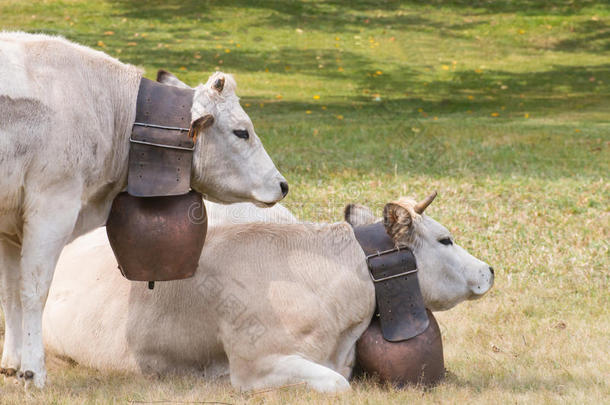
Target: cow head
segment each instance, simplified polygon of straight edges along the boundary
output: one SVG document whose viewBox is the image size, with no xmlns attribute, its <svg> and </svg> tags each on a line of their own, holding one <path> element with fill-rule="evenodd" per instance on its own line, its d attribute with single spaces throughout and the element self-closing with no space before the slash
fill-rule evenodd
<svg viewBox="0 0 610 405">
<path fill-rule="evenodd" d="M 232 76 L 221 72 L 215 72 L 205 84 L 201 84 L 195 88 L 192 110 L 192 128 L 198 135 L 193 158 L 191 181 L 192 187 L 206 196 L 209 200 L 226 203 L 245 201 L 249 201 L 262 206 L 271 206 L 285 197 L 288 192 L 288 185 L 285 179 L 276 168 L 255 132 L 252 122 L 239 103 L 239 99 L 235 93 L 236 83 Z M 156 81 L 177 87 L 190 88 L 170 73 L 160 69 Z"/>
<path fill-rule="evenodd" d="M 418 278 L 425 303 L 428 308 L 434 311 L 447 310 L 466 299 L 479 299 L 492 287 L 494 279 L 493 268 L 486 263 L 474 257 L 454 242 L 454 238 L 446 228 L 425 214 L 424 210 L 436 196 L 435 192 L 420 203 L 408 198 L 401 198 L 394 202 L 389 203 L 384 207 L 383 216 L 384 225 L 388 234 L 394 241 L 397 246 L 405 246 L 412 250 L 417 262 L 418 270 Z M 353 226 L 369 224 L 378 220 L 367 207 L 351 204 L 345 208 L 345 219 Z"/>
</svg>

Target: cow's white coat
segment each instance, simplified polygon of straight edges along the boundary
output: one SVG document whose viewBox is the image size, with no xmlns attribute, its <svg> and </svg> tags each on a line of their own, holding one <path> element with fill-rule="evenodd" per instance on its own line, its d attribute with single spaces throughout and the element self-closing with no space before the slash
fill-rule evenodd
<svg viewBox="0 0 610 405">
<path fill-rule="evenodd" d="M 135 114 L 136 97 L 142 72 L 104 54 L 57 37 L 19 33 L 0 33 L 0 296 L 5 316 L 6 333 L 0 368 L 18 370 L 40 388 L 46 379 L 41 327 L 42 312 L 57 259 L 64 245 L 72 239 L 105 223 L 114 196 L 126 187 L 128 141 Z M 205 115 L 213 115 L 214 125 L 202 129 L 196 145 L 191 185 L 211 199 L 224 202 L 247 201 L 270 205 L 284 197 L 280 183 L 285 181 L 261 145 L 249 118 L 239 105 L 233 78 L 217 71 L 206 83 L 195 88 L 192 116 L 195 121 Z M 246 141 L 233 135 L 233 129 L 248 129 L 251 138 Z M 224 78 L 224 89 L 219 92 L 211 86 L 220 78 Z"/>
</svg>

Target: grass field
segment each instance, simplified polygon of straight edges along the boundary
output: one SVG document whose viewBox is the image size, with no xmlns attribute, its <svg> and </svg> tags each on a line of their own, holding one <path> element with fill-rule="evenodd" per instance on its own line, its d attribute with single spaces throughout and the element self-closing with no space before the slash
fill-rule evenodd
<svg viewBox="0 0 610 405">
<path fill-rule="evenodd" d="M 229 403 L 514 403 L 609 403 L 610 393 L 609 239 L 610 174 L 610 7 L 605 1 L 536 0 L 326 1 L 101 1 L 0 1 L 0 29 L 59 34 L 144 68 L 149 78 L 164 67 L 194 86 L 217 68 L 236 76 L 242 101 L 268 151 L 292 186 L 284 204 L 305 220 L 339 221 L 344 204 L 356 201 L 380 210 L 385 203 L 401 195 L 423 196 L 436 189 L 440 196 L 427 211 L 454 232 L 457 242 L 496 268 L 496 285 L 482 301 L 465 303 L 437 316 L 443 333 L 448 379 L 435 389 L 395 391 L 356 381 L 353 392 L 332 398 L 295 387 L 250 394 L 235 392 L 229 385 L 206 382 L 189 377 L 155 379 L 121 374 L 104 374 L 53 358 L 48 359 L 50 378 L 47 390 L 28 394 L 30 403 L 122 403 L 130 401 L 219 401 Z M 21 387 L 0 380 L 0 404 L 25 400 Z"/>
</svg>

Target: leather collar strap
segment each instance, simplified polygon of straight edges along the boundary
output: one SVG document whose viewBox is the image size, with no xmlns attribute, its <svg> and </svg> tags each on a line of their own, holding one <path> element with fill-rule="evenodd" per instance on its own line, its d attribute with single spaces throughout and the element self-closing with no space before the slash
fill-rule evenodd
<svg viewBox="0 0 610 405">
<path fill-rule="evenodd" d="M 165 85 L 142 77 L 139 88 L 136 107 L 136 117 L 130 140 L 130 146 L 127 190 L 130 195 L 140 197 L 149 197 L 183 195 L 189 192 L 192 158 L 195 142 L 190 130 L 191 121 L 191 112 L 194 90 Z"/>
<path fill-rule="evenodd" d="M 417 267 L 414 255 L 408 248 L 396 248 L 394 242 L 387 234 L 382 221 L 373 224 L 354 227 L 354 231 L 356 238 L 367 257 L 367 263 L 371 277 L 374 283 L 377 305 L 377 312 L 380 318 L 381 329 L 383 337 L 388 341 L 395 342 L 406 340 L 414 337 L 425 331 L 429 324 L 429 319 L 426 311 L 417 276 Z"/>
</svg>

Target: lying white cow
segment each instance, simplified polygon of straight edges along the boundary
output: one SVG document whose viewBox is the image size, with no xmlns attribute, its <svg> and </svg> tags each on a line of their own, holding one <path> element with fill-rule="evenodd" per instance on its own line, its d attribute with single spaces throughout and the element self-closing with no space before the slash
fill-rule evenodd
<svg viewBox="0 0 610 405">
<path fill-rule="evenodd" d="M 331 392 L 346 389 L 354 363 L 355 343 L 368 325 L 375 307 L 374 289 L 362 251 L 349 223 L 333 224 L 261 224 L 221 225 L 210 228 L 197 273 L 193 279 L 159 283 L 152 292 L 141 282 L 129 282 L 121 277 L 103 229 L 81 238 L 65 248 L 60 260 L 44 317 L 45 343 L 55 352 L 85 365 L 104 370 L 127 370 L 146 373 L 192 373 L 212 378 L 229 374 L 234 387 L 245 390 L 302 382 L 319 391 Z M 448 230 L 427 216 L 416 213 L 414 200 L 402 199 L 385 207 L 386 227 L 397 243 L 411 247 L 417 260 L 422 291 L 427 306 L 434 311 L 447 309 L 463 300 L 479 298 L 493 285 L 493 272 L 487 264 L 475 258 L 454 243 Z M 372 214 L 363 207 L 350 206 L 345 214 L 349 222 L 374 222 Z"/>
<path fill-rule="evenodd" d="M 41 387 L 46 379 L 41 326 L 42 312 L 57 259 L 65 244 L 76 237 L 104 224 L 115 196 L 126 187 L 129 139 L 136 112 L 136 98 L 142 71 L 103 54 L 57 37 L 19 33 L 0 33 L 0 296 L 5 318 L 6 331 L 0 372 L 12 376 L 19 370 L 18 376 Z M 191 186 L 211 199 L 223 202 L 250 201 L 270 206 L 284 197 L 288 186 L 265 151 L 235 93 L 236 84 L 231 76 L 216 72 L 206 83 L 195 88 L 192 111 L 192 127 L 201 134 L 197 139 L 191 175 Z"/>
<path fill-rule="evenodd" d="M 261 223 L 292 224 L 300 221 L 286 208 L 279 203 L 270 208 L 261 208 L 249 203 L 219 204 L 208 201 L 205 201 L 207 212 L 208 229 L 222 225 L 226 225 L 252 223 Z"/>
</svg>

